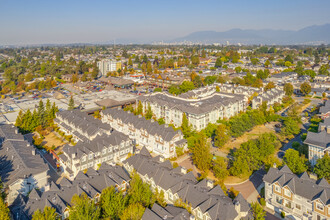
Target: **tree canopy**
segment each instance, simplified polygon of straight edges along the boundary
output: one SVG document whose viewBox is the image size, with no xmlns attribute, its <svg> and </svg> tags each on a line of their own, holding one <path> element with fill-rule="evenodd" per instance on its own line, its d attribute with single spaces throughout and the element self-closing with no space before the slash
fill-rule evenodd
<svg viewBox="0 0 330 220">
<path fill-rule="evenodd" d="M 288 149 L 285 153 L 284 157 L 284 161 L 288 166 L 293 173 L 298 174 L 302 173 L 307 170 L 307 160 L 304 155 L 300 156 L 299 157 L 299 152 L 293 149 Z"/>
</svg>

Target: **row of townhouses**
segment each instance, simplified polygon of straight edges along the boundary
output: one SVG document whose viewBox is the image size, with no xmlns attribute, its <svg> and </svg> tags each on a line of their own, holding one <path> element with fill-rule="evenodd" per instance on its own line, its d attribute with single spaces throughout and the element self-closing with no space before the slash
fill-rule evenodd
<svg viewBox="0 0 330 220">
<path fill-rule="evenodd" d="M 191 220 L 191 216 L 187 210 L 183 208 L 177 207 L 172 205 L 168 205 L 165 207 L 163 207 L 159 205 L 156 203 L 155 202 L 151 209 L 149 208 L 146 209 L 142 217 L 142 220 L 162 220 L 166 219 L 171 220 Z"/>
<path fill-rule="evenodd" d="M 101 115 L 103 123 L 108 123 L 113 128 L 127 135 L 133 140 L 135 144 L 146 147 L 150 151 L 163 156 L 166 158 L 176 157 L 176 147 L 182 147 L 185 151 L 187 146 L 187 142 L 183 137 L 181 130 L 176 131 L 171 127 L 167 125 L 160 125 L 152 119 L 147 121 L 144 117 L 141 117 L 141 115 L 137 116 L 132 113 L 128 111 L 124 111 L 121 109 L 107 109 L 102 111 Z"/>
<path fill-rule="evenodd" d="M 286 216 L 292 219 L 311 220 L 323 220 L 330 219 L 330 185 L 325 179 L 315 180 L 311 179 L 306 172 L 303 173 L 298 176 L 292 173 L 290 169 L 286 165 L 279 169 L 275 168 L 270 168 L 269 172 L 263 178 L 265 185 L 265 198 L 267 207 L 279 213 L 284 212 Z"/>
<path fill-rule="evenodd" d="M 72 111 L 65 111 L 58 113 L 55 122 L 64 133 L 73 135 L 79 141 L 73 146 L 66 144 L 63 148 L 63 154 L 59 155 L 60 164 L 64 172 L 68 174 L 71 179 L 75 177 L 79 171 L 84 170 L 88 168 L 92 168 L 96 169 L 102 163 L 114 164 L 125 159 L 129 153 L 133 153 L 133 144 L 131 139 L 126 135 L 113 129 L 107 124 L 103 123 L 99 120 L 92 118 L 93 117 L 76 110 Z M 82 113 L 85 117 L 80 117 Z M 90 122 L 94 120 L 94 124 Z"/>
<path fill-rule="evenodd" d="M 324 104 L 324 106 L 321 106 L 319 109 L 319 115 L 323 120 L 329 117 L 330 115 L 330 101 L 326 101 Z"/>
<path fill-rule="evenodd" d="M 212 93 L 211 95 L 195 99 L 184 98 L 172 95 L 165 92 L 148 94 L 137 98 L 136 105 L 141 101 L 145 113 L 149 105 L 150 105 L 154 114 L 157 119 L 162 118 L 164 119 L 166 124 L 172 124 L 177 127 L 181 126 L 183 114 L 185 113 L 189 122 L 195 130 L 199 131 L 205 128 L 210 123 L 215 123 L 220 118 L 229 118 L 237 114 L 242 111 L 245 111 L 247 107 L 247 100 L 245 96 L 240 94 L 218 93 Z"/>
<path fill-rule="evenodd" d="M 316 164 L 318 159 L 322 158 L 326 154 L 330 154 L 330 118 L 325 118 L 324 122 L 319 123 L 318 133 L 313 133 L 315 132 L 308 131 L 307 136 L 304 142 L 304 143 L 308 145 L 308 157 L 311 164 L 313 166 Z"/>
<path fill-rule="evenodd" d="M 134 155 L 123 162 L 125 167 L 128 172 L 132 172 L 135 170 L 141 177 L 143 181 L 150 184 L 153 190 L 163 191 L 166 202 L 173 205 L 176 202 L 181 202 L 187 205 L 191 209 L 192 219 L 203 220 L 214 220 L 218 219 L 229 220 L 236 220 L 244 218 L 249 219 L 251 216 L 250 207 L 246 200 L 240 194 L 233 200 L 226 196 L 220 186 L 218 185 L 214 187 L 213 182 L 205 179 L 199 182 L 196 179 L 193 174 L 182 167 L 173 168 L 170 161 L 162 159 L 164 157 L 158 156 L 153 158 L 146 148 L 142 148 L 139 154 Z"/>
<path fill-rule="evenodd" d="M 255 109 L 261 106 L 263 102 L 267 102 L 267 105 L 268 107 L 273 105 L 276 103 L 282 103 L 282 100 L 285 95 L 285 93 L 282 87 L 276 87 L 264 92 L 253 98 L 252 103 L 252 108 Z"/>
<path fill-rule="evenodd" d="M 94 118 L 79 110 L 74 110 L 70 111 L 61 111 L 56 113 L 56 117 L 54 121 L 60 129 L 68 135 L 72 135 L 75 142 L 90 140 L 94 140 L 98 136 L 105 134 L 110 135 L 112 130 L 110 126 L 101 122 L 100 120 Z"/>
<path fill-rule="evenodd" d="M 50 181 L 50 183 L 45 191 L 41 191 L 37 189 L 33 189 L 28 196 L 24 195 L 19 196 L 10 208 L 14 220 L 27 220 L 31 219 L 34 212 L 38 210 L 43 210 L 45 206 L 53 207 L 63 220 L 69 217 L 69 207 L 72 205 L 71 200 L 74 194 L 79 195 L 84 193 L 90 198 L 97 202 L 99 201 L 102 190 L 112 186 L 119 190 L 125 190 L 129 183 L 130 177 L 128 173 L 120 166 L 111 166 L 106 164 L 102 164 L 99 170 L 90 169 L 89 168 L 85 175 L 81 170 L 72 182 L 64 177 L 59 184 Z"/>
<path fill-rule="evenodd" d="M 23 135 L 19 133 L 17 128 L 12 125 L 0 125 L 0 140 L 1 144 L 0 151 L 1 158 L 0 165 L 0 172 L 1 180 L 4 184 L 7 194 L 6 201 L 9 205 L 12 204 L 19 195 L 27 195 L 32 189 L 36 187 L 43 191 L 48 183 L 48 173 L 49 169 L 39 154 L 37 153 L 35 148 L 25 139 Z"/>
</svg>

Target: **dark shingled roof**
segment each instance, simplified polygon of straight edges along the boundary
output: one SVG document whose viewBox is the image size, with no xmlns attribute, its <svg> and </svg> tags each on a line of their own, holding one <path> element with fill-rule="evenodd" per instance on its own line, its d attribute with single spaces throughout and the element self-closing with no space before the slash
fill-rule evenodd
<svg viewBox="0 0 330 220">
<path fill-rule="evenodd" d="M 178 167 L 174 169 L 165 162 L 161 162 L 159 158 L 156 160 L 150 156 L 151 155 L 146 153 L 144 154 L 137 154 L 123 161 L 124 164 L 128 163 L 131 166 L 140 174 L 144 176 L 146 175 L 154 180 L 155 184 L 166 190 L 171 190 L 173 194 L 177 193 L 179 197 L 185 202 L 191 204 L 193 209 L 199 207 L 203 213 L 208 212 L 212 220 L 213 219 L 218 219 L 231 220 L 238 216 L 234 203 L 229 197 L 225 195 L 220 186 L 218 186 L 211 188 L 207 186 L 207 180 L 205 180 L 198 182 L 191 172 L 185 174 L 179 171 L 182 169 Z M 245 199 L 238 197 L 237 200 L 239 200 L 242 205 L 243 211 L 248 210 L 248 205 Z M 158 213 L 166 213 L 163 209 L 163 211 L 151 213 L 149 211 L 143 219 L 147 219 L 147 217 L 152 217 L 154 213 L 160 216 L 162 215 Z M 140 152 L 144 152 L 143 148 Z"/>
<path fill-rule="evenodd" d="M 17 132 L 17 128 L 11 125 L 0 125 L 0 139 L 3 141 L 0 147 L 1 163 L 0 175 L 3 182 L 7 185 L 11 184 L 19 179 L 23 179 L 31 175 L 33 175 L 48 171 L 48 166 L 44 162 L 40 155 L 36 154 L 36 150 L 34 146 L 30 145 L 30 143 L 24 139 L 23 135 Z"/>
<path fill-rule="evenodd" d="M 304 173 L 299 176 L 292 173 L 291 170 L 286 167 L 281 168 L 283 169 L 278 169 L 272 168 L 268 171 L 267 175 L 264 176 L 263 180 L 268 183 L 272 184 L 276 182 L 280 184 L 281 187 L 288 186 L 293 193 L 308 199 L 311 200 L 319 199 L 326 205 L 330 204 L 330 186 L 327 181 L 323 180 L 316 181 L 310 178 L 307 178 L 306 174 Z"/>
<path fill-rule="evenodd" d="M 123 181 L 129 182 L 130 178 L 128 173 L 120 166 L 108 166 L 107 169 L 104 169 L 93 172 L 88 172 L 92 175 L 84 174 L 81 172 L 79 173 L 72 183 L 64 177 L 58 186 L 53 182 L 50 183 L 50 189 L 44 192 L 40 192 L 37 190 L 32 190 L 25 202 L 23 207 L 24 207 L 22 215 L 23 215 L 28 219 L 30 219 L 34 212 L 38 209 L 43 210 L 44 206 L 49 206 L 55 208 L 58 213 L 63 214 L 64 210 L 71 204 L 71 199 L 74 194 L 78 194 L 79 195 L 84 192 L 91 198 L 96 195 L 101 193 L 103 189 L 112 186 L 121 185 Z M 16 220 L 16 214 L 20 211 L 19 206 L 22 206 L 22 202 L 11 207 L 14 218 Z"/>
<path fill-rule="evenodd" d="M 103 115 L 110 115 L 112 118 L 121 120 L 123 123 L 132 125 L 137 129 L 141 129 L 146 130 L 149 134 L 161 136 L 165 141 L 171 141 L 177 134 L 182 132 L 179 130 L 175 131 L 172 127 L 167 127 L 164 125 L 160 125 L 156 122 L 151 120 L 147 120 L 143 117 L 139 117 L 127 111 L 127 112 L 120 109 L 107 109 L 103 111 L 102 110 Z"/>
<path fill-rule="evenodd" d="M 171 109 L 176 108 L 183 112 L 194 114 L 202 114 L 210 112 L 214 109 L 219 108 L 223 108 L 239 101 L 244 101 L 245 97 L 244 95 L 237 94 L 219 93 L 215 93 L 207 97 L 198 99 L 185 99 L 168 94 L 164 93 L 153 93 L 138 97 L 137 100 L 146 101 L 156 103 L 161 106 L 166 106 Z"/>
</svg>

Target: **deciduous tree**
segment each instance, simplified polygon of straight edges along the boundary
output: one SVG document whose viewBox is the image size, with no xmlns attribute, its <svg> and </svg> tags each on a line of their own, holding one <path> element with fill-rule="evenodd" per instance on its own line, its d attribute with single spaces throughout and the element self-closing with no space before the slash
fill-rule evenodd
<svg viewBox="0 0 330 220">
<path fill-rule="evenodd" d="M 289 149 L 285 152 L 284 159 L 285 162 L 293 173 L 298 174 L 302 173 L 307 170 L 307 166 L 306 164 L 307 160 L 304 155 L 300 156 L 299 157 L 299 152 L 293 149 Z"/>
</svg>

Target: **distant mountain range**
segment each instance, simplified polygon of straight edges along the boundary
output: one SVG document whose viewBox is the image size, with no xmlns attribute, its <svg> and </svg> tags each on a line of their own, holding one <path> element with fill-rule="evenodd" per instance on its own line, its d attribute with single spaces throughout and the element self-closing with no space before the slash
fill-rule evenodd
<svg viewBox="0 0 330 220">
<path fill-rule="evenodd" d="M 324 25 L 315 25 L 304 28 L 297 31 L 279 30 L 272 30 L 268 29 L 258 30 L 251 30 L 233 29 L 226 31 L 222 32 L 210 31 L 203 31 L 195 32 L 183 37 L 178 38 L 168 41 L 170 44 L 175 42 L 179 43 L 187 41 L 195 43 L 215 43 L 226 44 L 228 40 L 229 44 L 235 44 L 239 43 L 244 44 L 285 44 L 283 45 L 292 44 L 330 44 L 330 24 L 326 24 Z"/>
</svg>

